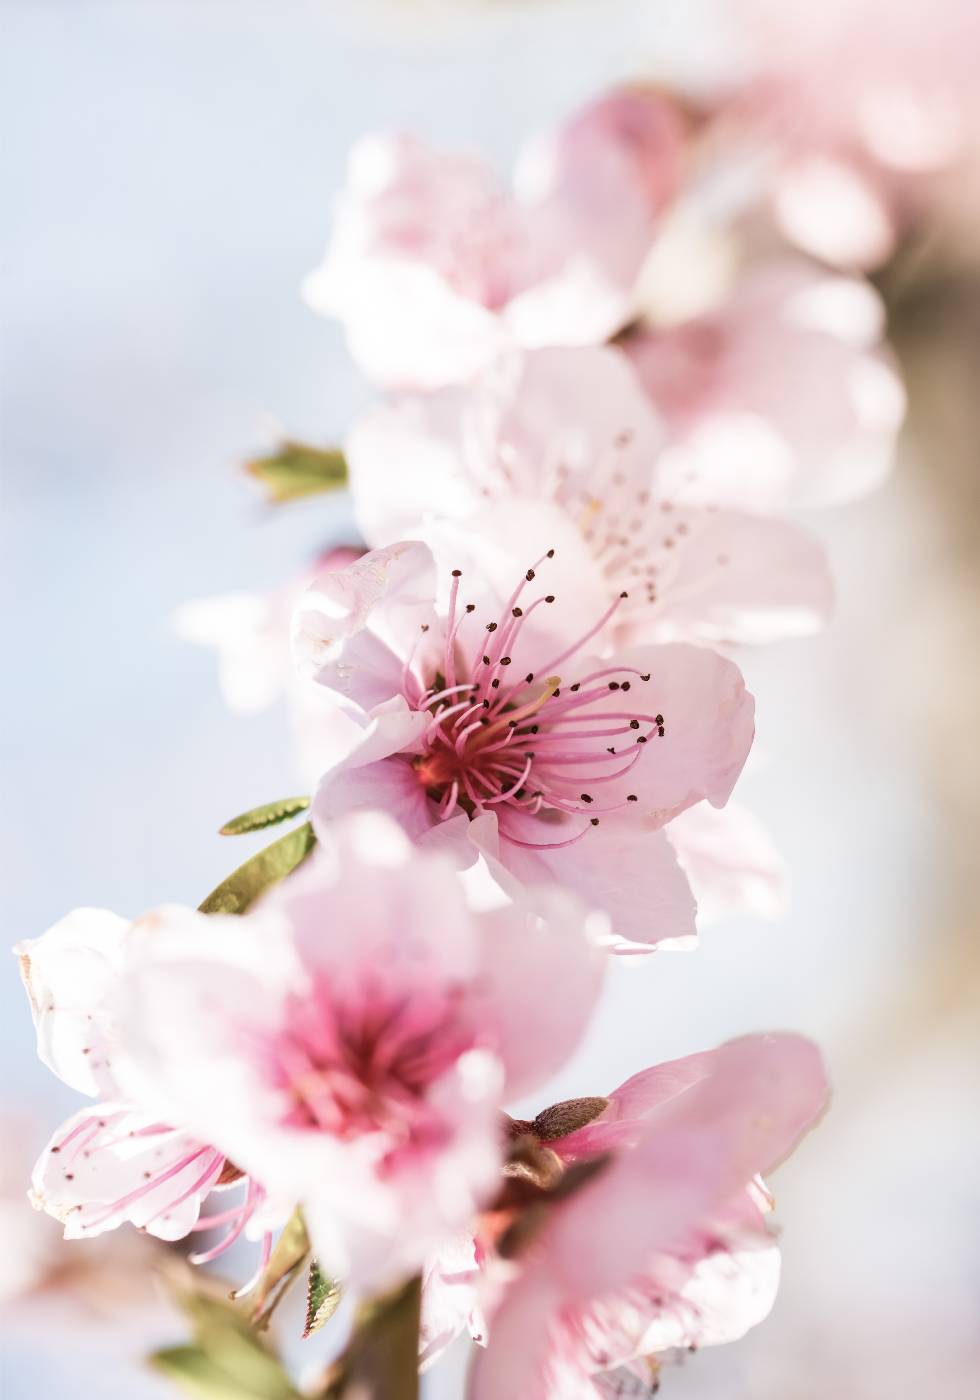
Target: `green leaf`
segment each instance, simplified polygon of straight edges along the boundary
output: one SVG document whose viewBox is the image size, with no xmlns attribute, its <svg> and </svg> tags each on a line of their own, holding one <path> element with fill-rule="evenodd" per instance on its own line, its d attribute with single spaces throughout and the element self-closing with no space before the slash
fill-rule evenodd
<svg viewBox="0 0 980 1400">
<path fill-rule="evenodd" d="M 259 481 L 271 503 L 284 503 L 307 496 L 340 489 L 347 485 L 348 475 L 346 461 L 342 452 L 335 448 L 326 449 L 295 441 L 286 440 L 274 454 L 248 462 L 245 469 Z"/>
<path fill-rule="evenodd" d="M 298 1207 L 286 1223 L 273 1250 L 268 1264 L 257 1288 L 252 1314 L 252 1323 L 263 1330 L 267 1329 L 274 1311 L 303 1266 L 310 1252 L 310 1244 L 302 1212 Z"/>
<path fill-rule="evenodd" d="M 421 1292 L 421 1279 L 415 1278 L 400 1289 L 362 1308 L 352 1338 L 338 1362 L 331 1368 L 322 1400 L 419 1400 L 418 1357 Z"/>
<path fill-rule="evenodd" d="M 217 1288 L 213 1282 L 197 1275 L 190 1284 L 181 1276 L 170 1274 L 170 1288 L 174 1301 L 191 1323 L 194 1338 L 190 1345 L 164 1349 L 150 1357 L 150 1364 L 173 1380 L 187 1393 L 201 1400 L 297 1400 L 297 1394 L 287 1374 L 274 1354 L 252 1329 L 247 1312 Z"/>
<path fill-rule="evenodd" d="M 206 897 L 199 907 L 200 911 L 209 914 L 242 914 L 264 892 L 283 878 L 299 865 L 315 846 L 316 838 L 308 821 L 264 849 L 243 864 Z"/>
<path fill-rule="evenodd" d="M 303 1335 L 306 1339 L 320 1329 L 332 1316 L 339 1305 L 342 1295 L 341 1286 L 321 1272 L 316 1260 L 312 1260 L 310 1267 L 307 1290 L 307 1310 Z"/>
<path fill-rule="evenodd" d="M 235 835 L 244 834 L 263 829 L 294 817 L 309 807 L 310 797 L 290 797 L 264 804 L 249 810 L 225 823 L 220 829 L 219 835 Z"/>
<path fill-rule="evenodd" d="M 213 1352 L 200 1344 L 161 1349 L 149 1358 L 151 1366 L 197 1400 L 300 1400 L 286 1374 L 275 1359 L 263 1353 L 250 1352 L 238 1339 L 234 1339 L 231 1346 L 221 1345 Z"/>
</svg>

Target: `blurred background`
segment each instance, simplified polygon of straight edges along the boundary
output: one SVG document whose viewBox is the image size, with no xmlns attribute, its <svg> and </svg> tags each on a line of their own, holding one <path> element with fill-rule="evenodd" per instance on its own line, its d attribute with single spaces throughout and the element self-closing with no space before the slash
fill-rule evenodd
<svg viewBox="0 0 980 1400">
<path fill-rule="evenodd" d="M 505 170 L 520 141 L 617 80 L 655 75 L 708 86 L 741 60 L 723 0 L 413 4 L 233 0 L 3 0 L 0 99 L 4 110 L 0 538 L 4 651 L 1 927 L 7 944 L 39 934 L 72 906 L 94 903 L 131 916 L 165 899 L 195 904 L 244 854 L 213 834 L 226 817 L 297 786 L 285 714 L 230 718 L 218 692 L 213 657 L 174 636 L 173 611 L 201 594 L 277 587 L 349 529 L 341 502 L 266 508 L 238 468 L 282 433 L 332 442 L 371 393 L 350 365 L 339 330 L 304 307 L 297 288 L 320 255 L 351 142 L 366 130 L 397 124 L 440 144 L 486 151 Z M 829 550 L 840 602 L 827 634 L 740 657 L 759 702 L 760 757 L 739 792 L 776 834 L 793 874 L 793 911 L 775 925 L 737 919 L 707 931 L 700 951 L 616 967 L 592 1035 L 554 1094 L 605 1092 L 639 1067 L 757 1029 L 794 1028 L 816 1037 L 828 1056 L 837 1093 L 831 1115 L 774 1182 L 784 1247 L 784 1285 L 772 1319 L 736 1346 L 700 1353 L 664 1375 L 663 1394 L 683 1400 L 864 1400 L 975 1396 L 980 1388 L 980 899 L 975 850 L 980 810 L 980 556 L 978 552 L 980 291 L 969 211 L 947 197 L 942 226 L 880 271 L 912 408 L 895 476 L 878 496 L 810 520 Z M 12 959 L 0 983 L 0 1223 L 0 1337 L 6 1397 L 170 1395 L 138 1362 L 151 1343 L 182 1338 L 182 1325 L 157 1303 L 142 1255 L 123 1248 L 116 1298 L 86 1277 L 85 1245 L 60 1245 L 54 1223 L 31 1212 L 24 1196 L 31 1161 L 76 1098 L 36 1062 L 29 1014 Z M 426 1379 L 429 1397 L 458 1396 L 464 1359 L 452 1355 Z"/>
</svg>

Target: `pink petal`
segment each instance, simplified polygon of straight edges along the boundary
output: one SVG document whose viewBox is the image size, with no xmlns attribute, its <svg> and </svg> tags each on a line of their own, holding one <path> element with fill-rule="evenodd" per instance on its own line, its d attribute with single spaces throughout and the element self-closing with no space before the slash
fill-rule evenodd
<svg viewBox="0 0 980 1400">
<path fill-rule="evenodd" d="M 671 821 L 666 833 L 693 888 L 698 905 L 700 926 L 735 914 L 748 913 L 771 920 L 784 916 L 790 904 L 788 867 L 761 822 L 751 813 L 730 801 L 722 810 L 705 803 L 697 804 Z"/>
<path fill-rule="evenodd" d="M 63 1082 L 88 1095 L 115 1092 L 110 1061 L 117 1036 L 113 1006 L 129 924 L 125 919 L 102 909 L 77 909 L 61 920 L 39 938 L 18 943 L 13 952 L 20 958 L 22 976 L 29 997 L 36 1030 L 39 1057 Z"/>
</svg>

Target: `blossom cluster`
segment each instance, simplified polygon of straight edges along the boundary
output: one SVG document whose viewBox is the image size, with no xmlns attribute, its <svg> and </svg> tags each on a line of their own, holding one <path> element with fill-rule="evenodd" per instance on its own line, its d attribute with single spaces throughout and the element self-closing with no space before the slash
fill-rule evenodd
<svg viewBox="0 0 980 1400">
<path fill-rule="evenodd" d="M 735 259 L 709 301 L 692 248 L 734 246 L 734 231 L 710 207 L 704 138 L 692 113 L 662 92 L 637 87 L 602 97 L 523 150 L 509 186 L 477 159 L 438 152 L 405 135 L 374 135 L 356 147 L 325 260 L 305 285 L 309 302 L 343 322 L 353 358 L 382 391 L 379 403 L 351 427 L 342 451 L 360 537 L 269 599 L 230 596 L 185 608 L 182 630 L 218 646 L 227 698 L 247 710 L 289 693 L 313 796 L 252 813 L 256 827 L 310 810 L 295 856 L 230 901 L 158 908 L 134 920 L 82 909 L 18 948 L 44 1063 L 91 1102 L 56 1130 L 34 1169 L 33 1200 L 80 1240 L 127 1223 L 167 1241 L 206 1236 L 191 1260 L 208 1265 L 242 1237 L 256 1241 L 255 1288 L 267 1275 L 276 1235 L 299 1207 L 319 1270 L 357 1299 L 376 1299 L 421 1278 L 418 1358 L 426 1368 L 463 1332 L 481 1344 L 470 1382 L 473 1400 L 579 1400 L 651 1393 L 661 1359 L 674 1350 L 736 1339 L 768 1313 L 779 1279 L 767 1177 L 825 1111 L 828 1089 L 818 1050 L 796 1034 L 759 1034 L 637 1072 L 622 1085 L 511 1117 L 581 1046 L 611 957 L 694 947 L 702 919 L 738 909 L 773 915 L 785 905 L 784 866 L 758 819 L 728 803 L 754 742 L 754 704 L 738 665 L 739 648 L 817 632 L 833 606 L 828 567 L 805 512 L 858 498 L 885 478 L 904 406 L 875 291 L 860 277 L 786 250 Z"/>
</svg>

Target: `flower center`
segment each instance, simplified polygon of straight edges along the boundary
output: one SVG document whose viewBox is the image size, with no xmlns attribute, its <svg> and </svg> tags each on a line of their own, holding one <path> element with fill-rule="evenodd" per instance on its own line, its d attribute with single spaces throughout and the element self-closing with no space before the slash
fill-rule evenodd
<svg viewBox="0 0 980 1400">
<path fill-rule="evenodd" d="M 533 670 L 512 681 L 509 670 L 515 645 L 533 611 L 556 601 L 553 594 L 540 594 L 525 606 L 521 602 L 540 565 L 555 554 L 552 549 L 525 573 L 499 617 L 486 623 L 484 648 L 464 648 L 459 629 L 476 608 L 459 603 L 460 570 L 453 571 L 442 668 L 428 689 L 413 698 L 418 709 L 432 716 L 422 740 L 422 752 L 409 761 L 442 821 L 461 811 L 472 817 L 485 810 L 497 811 L 502 836 L 518 845 L 546 848 L 571 844 L 599 824 L 600 815 L 620 811 L 639 800 L 636 793 L 621 794 L 612 788 L 640 762 L 648 739 L 665 735 L 664 716 L 633 700 L 631 691 L 650 682 L 650 674 L 625 666 L 604 666 L 586 673 L 565 687 L 554 668 L 568 664 L 606 625 L 628 595 L 621 592 L 592 627 L 541 667 L 539 680 Z M 576 833 L 560 841 L 524 839 L 516 830 L 518 816 L 529 816 L 553 823 L 581 817 Z M 623 704 L 609 703 L 612 691 Z"/>
</svg>

